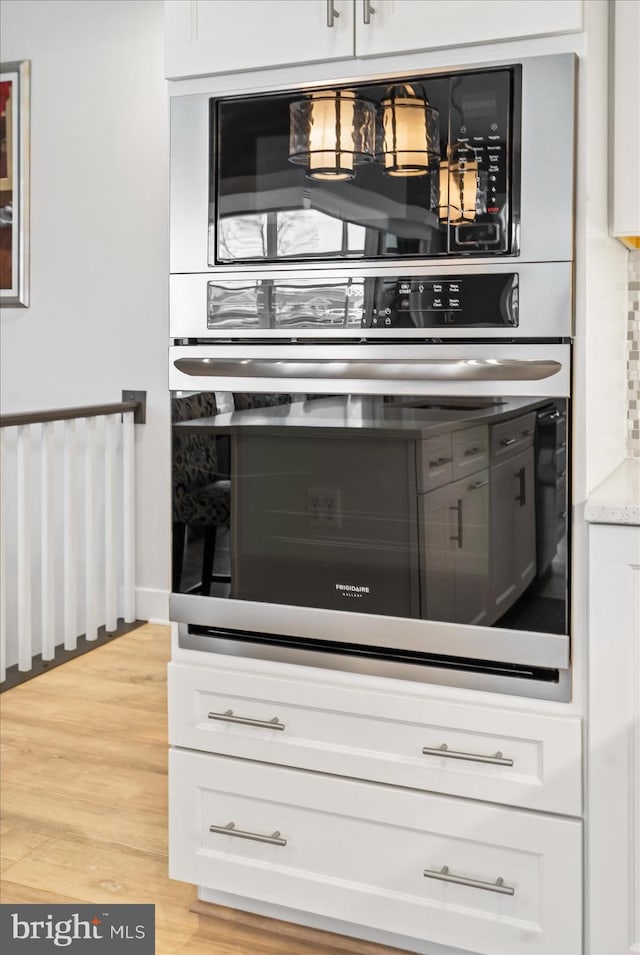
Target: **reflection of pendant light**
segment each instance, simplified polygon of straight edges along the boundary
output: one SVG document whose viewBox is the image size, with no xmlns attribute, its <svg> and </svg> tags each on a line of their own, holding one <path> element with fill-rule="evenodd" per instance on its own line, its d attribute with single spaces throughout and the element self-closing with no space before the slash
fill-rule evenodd
<svg viewBox="0 0 640 955">
<path fill-rule="evenodd" d="M 339 90 L 312 93 L 308 99 L 291 102 L 290 107 L 290 129 L 289 160 L 293 163 L 307 166 L 307 176 L 313 179 L 328 180 L 348 180 L 355 176 L 355 164 L 372 160 L 374 156 L 374 138 L 375 112 L 373 104 L 358 98 L 353 91 Z"/>
<path fill-rule="evenodd" d="M 478 191 L 478 164 L 474 157 L 473 161 L 462 160 L 457 157 L 458 146 L 452 149 L 448 160 L 441 161 L 439 167 L 439 217 L 441 221 L 448 221 L 452 223 L 475 220 Z"/>
<path fill-rule="evenodd" d="M 381 127 L 378 134 L 378 151 L 382 158 L 386 175 L 400 177 L 425 175 L 431 165 L 437 163 L 440 155 L 438 111 L 430 106 L 421 85 L 415 88 L 408 84 L 389 86 L 381 105 Z M 416 89 L 421 89 L 421 95 L 417 94 Z"/>
</svg>

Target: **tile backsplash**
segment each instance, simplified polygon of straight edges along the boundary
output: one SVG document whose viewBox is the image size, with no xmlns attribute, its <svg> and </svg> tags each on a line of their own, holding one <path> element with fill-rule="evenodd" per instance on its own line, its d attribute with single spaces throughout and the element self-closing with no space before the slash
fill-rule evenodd
<svg viewBox="0 0 640 955">
<path fill-rule="evenodd" d="M 629 252 L 628 281 L 628 314 L 627 337 L 628 348 L 627 357 L 628 396 L 627 409 L 627 446 L 628 454 L 633 457 L 640 457 L 640 250 L 634 250 Z"/>
</svg>

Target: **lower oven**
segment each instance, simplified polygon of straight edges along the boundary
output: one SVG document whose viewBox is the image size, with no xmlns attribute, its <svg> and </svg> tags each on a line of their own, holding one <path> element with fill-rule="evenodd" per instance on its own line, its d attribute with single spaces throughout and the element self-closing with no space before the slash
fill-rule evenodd
<svg viewBox="0 0 640 955">
<path fill-rule="evenodd" d="M 183 647 L 549 699 L 570 699 L 569 496 L 570 345 L 561 343 L 393 343 L 195 343 L 171 347 L 173 511 L 172 615 Z"/>
</svg>

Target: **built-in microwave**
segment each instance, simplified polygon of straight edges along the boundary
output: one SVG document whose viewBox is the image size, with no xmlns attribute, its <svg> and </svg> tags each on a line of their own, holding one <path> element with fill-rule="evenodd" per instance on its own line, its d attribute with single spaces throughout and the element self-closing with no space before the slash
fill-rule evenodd
<svg viewBox="0 0 640 955">
<path fill-rule="evenodd" d="M 232 270 L 341 266 L 353 270 L 355 263 L 446 262 L 498 261 L 515 257 L 524 262 L 569 262 L 573 256 L 574 56 L 562 54 L 439 72 L 386 76 L 286 89 L 180 95 L 171 98 L 171 272 L 177 275 Z"/>
</svg>

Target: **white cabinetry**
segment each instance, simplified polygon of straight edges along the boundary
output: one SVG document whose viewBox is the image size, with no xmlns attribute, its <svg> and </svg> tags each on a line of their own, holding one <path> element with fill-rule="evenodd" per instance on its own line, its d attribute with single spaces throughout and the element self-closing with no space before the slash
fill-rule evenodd
<svg viewBox="0 0 640 955">
<path fill-rule="evenodd" d="M 640 46 L 640 4 L 635 0 L 616 0 L 613 5 L 614 33 L 612 69 L 613 95 L 613 174 L 612 191 L 613 203 L 610 226 L 613 235 L 623 237 L 640 236 L 640 178 L 638 171 L 640 152 L 640 60 L 638 53 Z"/>
<path fill-rule="evenodd" d="M 347 57 L 353 55 L 353 3 L 335 2 L 334 8 L 340 7 L 339 16 L 328 16 L 329 7 L 325 0 L 165 0 L 165 76 L 172 78 L 240 71 L 298 63 Z"/>
<path fill-rule="evenodd" d="M 581 932 L 581 825 L 578 821 L 520 812 L 468 801 L 244 761 L 176 750 L 171 753 L 171 876 L 216 889 L 400 935 L 493 955 L 577 953 Z"/>
<path fill-rule="evenodd" d="M 582 30 L 583 0 L 523 0 L 510 4 L 500 0 L 450 0 L 446 3 L 436 0 L 313 0 L 165 0 L 165 60 L 167 78 L 173 78 L 231 72 L 343 58 L 373 56 L 531 36 L 573 32 Z"/>
<path fill-rule="evenodd" d="M 308 924 L 346 924 L 366 937 L 392 939 L 402 948 L 420 952 L 442 943 L 462 952 L 547 955 L 581 952 L 581 724 L 578 718 L 435 698 L 425 687 L 389 688 L 388 681 L 274 663 L 213 656 L 211 666 L 175 661 L 169 667 L 170 733 L 170 876 L 198 884 L 205 898 L 231 897 L 251 908 L 259 904 Z"/>
<path fill-rule="evenodd" d="M 640 526 L 592 524 L 589 529 L 589 589 L 590 611 L 589 662 L 588 839 L 587 922 L 589 955 L 621 955 L 640 951 Z M 640 468 L 635 483 L 636 507 L 640 501 Z"/>
<path fill-rule="evenodd" d="M 340 684 L 295 666 L 234 661 L 233 666 L 222 664 L 217 656 L 215 667 L 172 662 L 169 666 L 169 733 L 174 746 L 284 765 L 526 808 L 576 816 L 581 814 L 581 723 L 579 718 L 534 714 L 497 705 L 480 706 L 432 698 L 403 689 L 402 695 L 385 691 L 382 679 L 376 692 L 362 686 L 355 676 Z"/>
<path fill-rule="evenodd" d="M 509 3 L 502 0 L 451 0 L 445 3 L 440 0 L 374 0 L 371 4 L 375 9 L 367 26 L 359 9 L 356 14 L 356 56 L 382 55 L 386 53 L 483 43 L 499 40 L 581 31 L 583 22 L 583 0 L 520 0 L 516 3 Z M 356 5 L 364 10 L 366 0 Z"/>
</svg>

